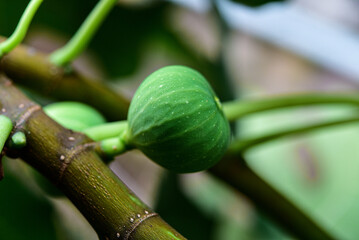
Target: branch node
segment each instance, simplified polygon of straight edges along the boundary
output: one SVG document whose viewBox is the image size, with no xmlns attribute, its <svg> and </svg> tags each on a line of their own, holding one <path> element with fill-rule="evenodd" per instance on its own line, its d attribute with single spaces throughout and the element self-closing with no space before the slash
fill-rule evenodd
<svg viewBox="0 0 359 240">
<path fill-rule="evenodd" d="M 38 105 L 34 105 L 30 107 L 26 110 L 27 111 L 23 113 L 16 123 L 15 128 L 20 128 L 21 125 L 34 113 L 40 110 L 42 108 Z M 20 109 L 24 107 L 24 104 L 20 104 L 19 107 Z"/>
<path fill-rule="evenodd" d="M 94 149 L 94 148 L 96 144 L 95 142 L 91 142 L 89 143 L 88 143 L 76 146 L 68 155 L 69 156 L 62 155 L 60 156 L 60 160 L 62 163 L 62 164 L 57 182 L 56 181 L 56 185 L 59 185 L 66 170 L 71 163 L 74 158 L 83 152 L 90 149 Z"/>
<path fill-rule="evenodd" d="M 156 213 L 148 213 L 148 211 L 145 211 L 146 214 L 141 217 L 140 213 L 139 215 L 138 213 L 135 217 L 131 218 L 130 217 L 130 222 L 133 223 L 130 227 L 128 231 L 126 231 L 126 234 L 125 234 L 123 239 L 126 240 L 128 240 L 131 235 L 141 223 L 148 219 L 152 217 L 158 216 L 158 214 Z M 137 216 L 137 221 L 135 221 L 136 218 L 134 218 Z"/>
</svg>

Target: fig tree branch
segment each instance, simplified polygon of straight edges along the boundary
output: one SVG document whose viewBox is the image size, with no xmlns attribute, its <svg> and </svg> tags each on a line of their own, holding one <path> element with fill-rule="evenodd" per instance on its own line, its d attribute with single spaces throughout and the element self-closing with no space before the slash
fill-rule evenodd
<svg viewBox="0 0 359 240">
<path fill-rule="evenodd" d="M 45 96 L 49 96 L 58 100 L 64 101 L 67 100 L 83 102 L 88 104 L 101 111 L 109 121 L 126 119 L 129 100 L 107 87 L 103 84 L 88 78 L 74 71 L 67 73 L 64 68 L 58 67 L 51 63 L 47 55 L 31 48 L 20 45 L 9 53 L 3 56 L 0 60 L 0 71 L 4 72 L 9 77 L 15 82 L 32 89 L 40 93 Z M 0 42 L 5 40 L 0 37 Z"/>
<path fill-rule="evenodd" d="M 93 106 L 104 113 L 108 118 L 108 120 L 118 120 L 126 118 L 129 103 L 127 99 L 112 91 L 100 83 L 92 81 L 75 72 L 67 73 L 61 68 L 55 66 L 49 62 L 47 55 L 34 51 L 30 48 L 23 46 L 19 46 L 11 52 L 3 57 L 0 61 L 0 70 L 13 79 L 17 83 L 25 85 L 30 88 L 36 90 L 45 95 L 50 95 L 60 100 L 64 100 L 81 101 Z M 302 226 L 311 226 L 308 234 L 314 234 L 319 233 L 325 239 L 331 239 L 314 221 L 278 192 L 247 167 L 243 168 L 243 159 L 235 157 L 236 161 L 226 162 L 222 161 L 210 171 L 218 176 L 226 182 L 249 197 L 257 206 L 265 211 L 271 218 L 275 220 L 283 227 L 295 235 L 302 236 L 302 234 L 308 230 Z M 38 149 L 39 146 L 30 145 L 26 147 L 34 155 L 37 153 L 32 151 L 46 151 L 43 149 Z M 55 146 L 66 140 L 62 138 L 54 138 L 51 145 Z M 44 132 L 36 132 L 37 136 L 46 135 L 47 129 L 42 129 Z M 96 157 L 96 163 L 101 160 L 93 152 L 91 157 Z M 271 199 L 276 199 L 275 207 L 271 206 Z M 43 169 L 39 169 L 45 176 L 49 171 Z M 55 147 L 51 153 L 62 152 Z M 3 95 L 0 95 L 0 101 L 7 101 Z M 303 104 L 299 101 L 292 105 L 299 106 Z M 14 108 L 14 116 L 17 115 L 16 111 L 22 110 Z M 341 102 L 347 104 L 356 104 L 356 102 Z M 73 162 L 70 169 L 77 166 Z M 61 158 L 61 155 L 56 155 L 57 159 Z M 54 171 L 58 174 L 59 168 Z M 81 198 L 76 200 L 81 203 Z M 67 169 L 64 173 L 69 174 Z M 106 167 L 101 163 L 102 168 Z M 276 108 L 281 107 L 276 104 Z M 35 140 L 41 142 L 39 138 Z M 331 99 L 330 103 L 334 103 Z M 87 169 L 85 173 L 89 173 Z"/>
<path fill-rule="evenodd" d="M 259 176 L 245 164 L 244 160 L 240 155 L 234 156 L 233 155 L 224 158 L 220 163 L 210 170 L 210 172 L 222 180 L 248 197 L 255 205 L 257 207 L 269 216 L 285 230 L 300 239 L 335 239 L 334 237 L 311 219 L 308 215 L 303 212 L 283 195 L 282 195 Z"/>
<path fill-rule="evenodd" d="M 176 239 L 186 239 L 177 232 L 160 218 L 158 214 L 154 212 L 132 193 L 101 160 L 95 151 L 96 143 L 84 135 L 64 128 L 48 117 L 37 104 L 31 101 L 8 80 L 4 75 L 0 75 L 0 107 L 2 114 L 11 119 L 14 127 L 12 133 L 23 132 L 27 140 L 26 146 L 20 149 L 5 148 L 6 155 L 12 157 L 19 157 L 36 169 L 62 190 L 65 194 L 83 214 L 96 231 L 101 239 L 151 239 L 155 240 Z"/>
</svg>

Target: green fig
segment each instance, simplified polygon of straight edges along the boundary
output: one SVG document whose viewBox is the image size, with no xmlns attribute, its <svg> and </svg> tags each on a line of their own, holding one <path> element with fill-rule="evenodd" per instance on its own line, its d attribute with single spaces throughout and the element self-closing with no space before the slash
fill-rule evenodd
<svg viewBox="0 0 359 240">
<path fill-rule="evenodd" d="M 128 116 L 128 128 L 126 137 L 129 144 L 139 149 L 146 155 L 155 162 L 171 171 L 182 173 L 194 172 L 204 170 L 214 165 L 220 160 L 227 148 L 230 137 L 230 129 L 229 124 L 222 110 L 221 103 L 204 77 L 198 72 L 190 68 L 182 66 L 168 66 L 156 71 L 146 78 L 136 92 L 130 105 Z"/>
</svg>

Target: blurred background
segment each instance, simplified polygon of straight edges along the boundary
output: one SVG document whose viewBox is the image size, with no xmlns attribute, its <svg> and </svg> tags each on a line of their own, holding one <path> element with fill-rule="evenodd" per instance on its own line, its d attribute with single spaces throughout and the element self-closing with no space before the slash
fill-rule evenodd
<svg viewBox="0 0 359 240">
<path fill-rule="evenodd" d="M 167 65 L 180 64 L 193 67 L 206 76 L 223 102 L 238 98 L 246 99 L 272 96 L 281 94 L 311 92 L 341 92 L 357 90 L 359 86 L 359 2 L 355 0 L 330 0 L 326 1 L 294 0 L 281 1 L 209 0 L 175 0 L 167 1 L 145 0 L 119 0 L 118 4 L 108 17 L 86 51 L 73 63 L 79 71 L 98 81 L 102 81 L 130 99 L 143 79 L 156 69 Z M 359 129 L 356 123 L 328 128 L 308 134 L 288 137 L 259 146 L 248 152 L 245 157 L 248 164 L 261 176 L 338 239 L 359 239 L 359 206 L 356 202 L 359 196 L 359 189 L 355 186 L 359 179 L 359 150 L 357 146 Z M 288 234 L 254 206 L 248 198 L 206 172 L 181 175 L 170 174 L 147 159 L 139 152 L 133 151 L 117 158 L 111 165 L 114 172 L 146 203 L 160 213 L 163 218 L 189 239 L 217 240 L 258 239 L 293 239 Z M 0 182 L 0 239 L 74 239 L 97 239 L 96 234 L 73 206 L 61 194 L 45 192 L 35 180 L 36 173 L 19 160 L 4 159 L 5 179 Z M 94 0 L 45 0 L 36 15 L 25 43 L 44 52 L 51 52 L 65 44 L 74 33 L 98 1 Z M 338 118 L 352 114 L 357 109 L 339 106 L 279 110 L 254 115 L 239 120 L 236 135 L 240 137 L 260 135 L 278 129 Z M 0 1 L 0 35 L 7 37 L 12 33 L 29 0 Z M 55 100 L 24 89 L 33 99 L 44 105 Z"/>
</svg>

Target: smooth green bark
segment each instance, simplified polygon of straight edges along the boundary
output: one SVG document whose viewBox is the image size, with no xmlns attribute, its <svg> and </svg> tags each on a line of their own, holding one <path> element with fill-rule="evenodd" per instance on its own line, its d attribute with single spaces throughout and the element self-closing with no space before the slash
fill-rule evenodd
<svg viewBox="0 0 359 240">
<path fill-rule="evenodd" d="M 172 239 L 174 235 L 179 239 L 185 239 L 165 222 L 126 187 L 120 180 L 101 160 L 94 150 L 98 146 L 85 135 L 64 128 L 55 122 L 42 111 L 41 107 L 31 101 L 12 85 L 4 76 L 0 76 L 0 107 L 6 109 L 6 116 L 15 122 L 15 131 L 22 128 L 26 134 L 27 142 L 26 147 L 21 149 L 10 149 L 5 153 L 11 157 L 19 157 L 32 166 L 46 177 L 60 189 L 74 204 L 80 210 L 96 231 L 101 239 L 148 239 L 159 240 Z"/>
</svg>

